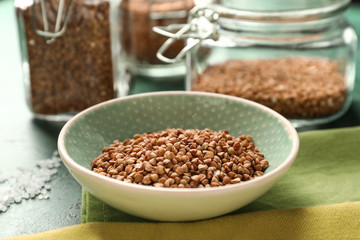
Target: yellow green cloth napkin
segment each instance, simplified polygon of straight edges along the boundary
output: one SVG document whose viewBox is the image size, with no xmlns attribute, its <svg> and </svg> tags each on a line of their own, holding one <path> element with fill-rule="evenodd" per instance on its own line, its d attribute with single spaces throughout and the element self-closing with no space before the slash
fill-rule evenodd
<svg viewBox="0 0 360 240">
<path fill-rule="evenodd" d="M 228 215 L 203 221 L 170 223 L 152 222 L 129 215 L 110 207 L 97 199 L 87 192 L 83 190 L 82 215 L 82 224 L 28 236 L 16 237 L 11 239 L 70 239 L 87 239 L 92 240 L 115 239 L 204 239 L 208 240 L 217 239 L 360 239 L 360 127 L 344 128 L 343 129 L 312 131 L 300 133 L 300 148 L 298 156 L 292 167 L 275 186 L 264 195 L 249 205 Z"/>
<path fill-rule="evenodd" d="M 359 239 L 360 235 L 360 202 L 354 202 L 352 203 L 345 203 L 285 210 L 273 210 L 254 212 L 216 218 L 203 221 L 180 223 L 154 223 L 146 222 L 142 223 L 124 222 L 105 222 L 87 223 L 46 232 L 29 236 L 24 236 L 12 238 L 12 240 L 58 240 L 62 239 L 71 240 L 77 240 L 81 239 L 92 240 L 122 239 L 127 240 L 171 240 L 175 239 L 182 240 L 188 240 L 192 239 L 203 240 L 236 239 L 248 240 L 265 239 L 271 240 L 286 239 Z"/>
<path fill-rule="evenodd" d="M 300 142 L 300 147 L 297 159 L 289 170 L 277 184 L 261 197 L 247 206 L 236 211 L 230 214 L 237 214 L 247 212 L 260 211 L 274 209 L 288 209 L 319 205 L 345 202 L 360 201 L 360 127 L 353 127 L 329 130 L 323 130 L 303 132 L 299 134 Z M 98 200 L 83 189 L 82 208 L 82 223 L 91 222 L 108 222 L 112 221 L 125 222 L 144 222 L 146 220 L 135 217 L 122 212 L 115 209 Z"/>
</svg>

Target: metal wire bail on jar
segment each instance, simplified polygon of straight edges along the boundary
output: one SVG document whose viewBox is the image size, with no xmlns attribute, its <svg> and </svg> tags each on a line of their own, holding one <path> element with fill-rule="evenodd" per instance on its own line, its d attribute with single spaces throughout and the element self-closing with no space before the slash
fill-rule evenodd
<svg viewBox="0 0 360 240">
<path fill-rule="evenodd" d="M 195 8 L 190 11 L 191 20 L 186 24 L 176 24 L 163 27 L 158 26 L 153 28 L 153 31 L 159 34 L 169 38 L 159 49 L 156 56 L 162 61 L 169 63 L 174 63 L 180 61 L 186 54 L 189 51 L 194 47 L 199 44 L 202 40 L 209 39 L 218 40 L 218 33 L 216 29 L 216 26 L 219 15 L 218 13 L 210 9 L 202 8 Z M 177 41 L 181 39 L 188 39 L 190 38 L 194 40 L 190 42 L 173 58 L 165 57 L 165 52 Z M 177 29 L 176 33 L 172 33 Z"/>
<path fill-rule="evenodd" d="M 187 24 L 152 28 L 156 33 L 168 37 L 167 41 L 158 49 L 157 57 L 165 62 L 172 63 L 181 60 L 186 54 L 186 89 L 219 93 L 242 97 L 268 106 L 291 120 L 296 127 L 325 123 L 336 119 L 343 115 L 351 105 L 355 76 L 355 57 L 357 41 L 356 33 L 346 20 L 344 14 L 351 1 L 347 0 L 307 1 L 284 1 L 279 6 L 278 1 L 231 1 L 213 0 L 192 9 Z M 187 43 L 173 59 L 166 55 L 166 51 L 177 41 L 187 39 Z"/>
<path fill-rule="evenodd" d="M 45 38 L 47 44 L 51 44 L 55 39 L 63 35 L 66 30 L 66 27 L 69 21 L 71 12 L 73 5 L 73 0 L 70 0 L 70 1 L 67 7 L 65 7 L 65 0 L 60 0 L 59 3 L 57 10 L 56 22 L 53 31 L 50 29 L 48 21 L 48 16 L 47 9 L 45 5 L 45 0 L 40 0 L 41 11 L 38 13 L 34 4 L 32 7 L 33 15 L 33 26 L 35 33 Z M 43 30 L 39 29 L 38 30 L 37 18 L 38 14 L 41 14 L 41 18 L 43 21 Z M 66 10 L 64 14 L 64 17 L 63 16 L 64 9 Z M 63 21 L 62 18 L 63 18 L 65 19 Z"/>
</svg>

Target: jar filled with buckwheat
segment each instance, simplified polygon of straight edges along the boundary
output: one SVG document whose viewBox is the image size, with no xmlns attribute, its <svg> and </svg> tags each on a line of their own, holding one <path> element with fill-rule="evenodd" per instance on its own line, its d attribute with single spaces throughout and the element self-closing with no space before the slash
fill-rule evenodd
<svg viewBox="0 0 360 240">
<path fill-rule="evenodd" d="M 74 114 L 93 105 L 117 97 L 127 95 L 129 88 L 129 79 L 126 67 L 121 64 L 119 33 L 119 18 L 120 1 L 100 0 L 89 1 L 83 0 L 42 0 L 26 1 L 16 0 L 14 5 L 16 10 L 22 58 L 24 78 L 27 102 L 35 117 L 52 121 L 66 121 Z"/>
<path fill-rule="evenodd" d="M 160 59 L 172 61 L 162 56 L 165 50 L 180 38 L 188 38 L 187 47 L 174 58 L 178 59 L 186 54 L 187 60 L 187 90 L 201 91 L 218 93 L 241 97 L 263 104 L 275 110 L 292 121 L 295 127 L 305 126 L 329 122 L 343 115 L 351 104 L 353 87 L 355 79 L 355 58 L 357 39 L 356 33 L 346 20 L 344 15 L 351 1 L 347 0 L 308 1 L 280 1 L 265 0 L 257 1 L 214 1 L 199 4 L 191 10 L 188 25 L 182 28 L 180 37 L 173 35 L 169 32 L 164 34 L 161 28 L 153 29 L 160 34 L 169 36 L 168 42 L 162 46 L 159 51 Z"/>
<path fill-rule="evenodd" d="M 184 77 L 186 71 L 185 66 L 183 61 L 172 63 L 166 63 L 160 60 L 156 57 L 156 53 L 159 48 L 166 40 L 166 38 L 153 32 L 152 29 L 155 26 L 166 26 L 172 24 L 183 24 L 187 22 L 189 10 L 195 6 L 193 0 L 123 0 L 121 4 L 121 43 L 128 61 L 132 68 L 132 74 L 135 76 L 141 76 L 151 80 L 168 80 L 172 78 Z M 185 40 L 180 40 L 165 53 L 172 58 L 184 47 Z"/>
</svg>

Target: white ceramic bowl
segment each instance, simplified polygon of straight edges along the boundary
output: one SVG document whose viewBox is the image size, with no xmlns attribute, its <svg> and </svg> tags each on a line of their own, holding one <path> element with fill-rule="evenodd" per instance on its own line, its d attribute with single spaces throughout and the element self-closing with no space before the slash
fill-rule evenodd
<svg viewBox="0 0 360 240">
<path fill-rule="evenodd" d="M 217 94 L 197 92 L 157 92 L 130 96 L 105 102 L 85 110 L 74 117 L 63 127 L 58 140 L 58 149 L 63 162 L 74 177 L 83 187 L 96 197 L 113 207 L 130 214 L 149 219 L 164 221 L 184 221 L 205 219 L 225 214 L 240 208 L 256 199 L 273 186 L 292 164 L 298 152 L 299 142 L 297 132 L 288 120 L 272 110 L 256 103 L 240 98 Z M 214 188 L 182 189 L 159 188 L 123 182 L 106 177 L 91 171 L 91 161 L 101 153 L 102 148 L 109 145 L 113 140 L 130 138 L 137 133 L 162 130 L 167 128 L 196 128 L 200 129 L 209 128 L 213 130 L 227 129 L 232 136 L 250 135 L 254 138 L 255 144 L 265 156 L 270 164 L 264 175 L 250 181 Z"/>
</svg>

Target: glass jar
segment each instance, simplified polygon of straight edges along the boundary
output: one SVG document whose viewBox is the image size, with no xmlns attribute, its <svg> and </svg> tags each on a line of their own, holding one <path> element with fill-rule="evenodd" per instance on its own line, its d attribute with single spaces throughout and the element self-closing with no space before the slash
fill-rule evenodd
<svg viewBox="0 0 360 240">
<path fill-rule="evenodd" d="M 123 96 L 128 94 L 130 84 L 128 74 L 121 58 L 120 52 L 119 25 L 119 11 L 120 1 L 104 0 L 94 0 L 90 1 L 84 0 L 40 0 L 26 1 L 16 0 L 14 5 L 16 10 L 22 59 L 22 63 L 27 102 L 31 110 L 37 118 L 53 121 L 66 121 L 76 113 L 95 104 L 117 97 Z"/>
<path fill-rule="evenodd" d="M 350 2 L 349 0 L 337 1 L 333 0 L 321 1 L 261 1 L 227 1 L 210 1 L 193 9 L 188 24 L 181 27 L 181 36 L 170 35 L 170 41 L 161 50 L 165 49 L 178 39 L 188 37 L 187 48 L 191 49 L 187 54 L 187 90 L 214 92 L 246 98 L 270 107 L 289 119 L 297 127 L 326 123 L 339 117 L 346 112 L 351 103 L 353 89 L 355 78 L 355 58 L 357 39 L 356 33 L 346 20 L 344 14 Z M 156 29 L 161 33 L 165 29 Z M 179 55 L 185 55 L 183 50 Z"/>
<path fill-rule="evenodd" d="M 165 63 L 156 58 L 157 49 L 165 42 L 166 38 L 155 33 L 151 30 L 155 26 L 166 26 L 170 24 L 175 24 L 186 23 L 188 18 L 188 11 L 195 6 L 192 0 L 123 0 L 121 4 L 121 43 L 126 54 L 126 58 L 130 63 L 133 75 L 145 76 L 153 80 L 162 80 L 172 78 L 170 77 L 184 76 L 186 71 L 184 62 L 180 61 L 176 63 Z M 184 41 L 178 41 L 167 53 L 168 57 L 173 57 L 178 51 L 184 47 Z"/>
</svg>

